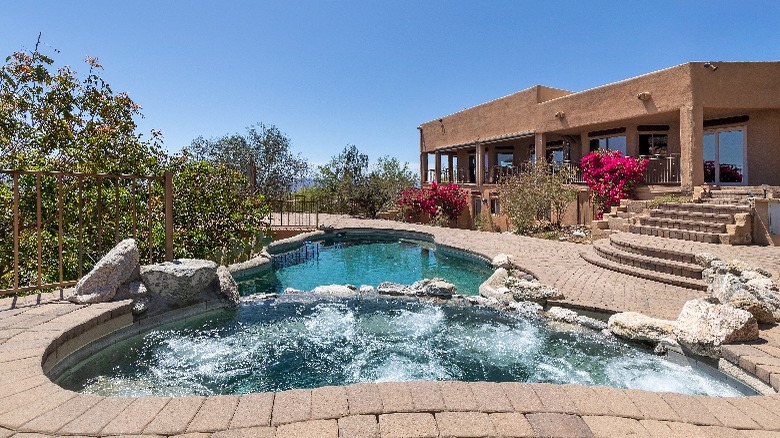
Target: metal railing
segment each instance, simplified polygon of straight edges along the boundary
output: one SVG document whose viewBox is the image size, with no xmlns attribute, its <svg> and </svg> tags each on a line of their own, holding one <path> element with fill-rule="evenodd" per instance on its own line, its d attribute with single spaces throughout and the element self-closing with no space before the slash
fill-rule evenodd
<svg viewBox="0 0 780 438">
<path fill-rule="evenodd" d="M 286 198 L 272 200 L 268 201 L 271 209 L 268 219 L 271 228 L 298 228 L 313 229 L 317 227 L 319 223 L 319 214 L 322 202 L 317 198 L 312 198 L 300 195 L 291 195 Z"/>
<path fill-rule="evenodd" d="M 171 172 L 167 172 L 162 176 L 154 176 L 72 173 L 52 171 L 0 170 L 0 268 L 0 296 L 15 293 L 73 286 L 96 262 L 107 248 L 128 237 L 135 237 L 150 263 L 164 254 L 166 260 L 173 259 L 173 189 Z M 164 241 L 164 251 L 157 246 Z"/>
<path fill-rule="evenodd" d="M 648 159 L 648 165 L 644 175 L 644 180 L 645 184 L 676 184 L 680 183 L 680 161 L 678 156 L 673 155 L 671 156 L 657 156 L 641 157 Z"/>
</svg>

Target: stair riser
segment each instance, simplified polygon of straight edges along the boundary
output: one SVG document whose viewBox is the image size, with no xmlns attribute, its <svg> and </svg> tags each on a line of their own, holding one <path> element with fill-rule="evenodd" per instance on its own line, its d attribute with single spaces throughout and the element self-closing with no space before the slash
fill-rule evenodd
<svg viewBox="0 0 780 438">
<path fill-rule="evenodd" d="M 681 211 L 679 212 L 693 211 L 709 213 L 729 213 L 729 214 L 745 212 L 750 212 L 750 207 L 744 206 L 737 206 L 729 204 L 712 204 L 702 203 L 700 204 L 686 204 L 682 205 L 670 204 L 664 204 L 660 206 L 660 209 L 666 210 Z"/>
<path fill-rule="evenodd" d="M 641 225 L 690 231 L 698 231 L 710 233 L 726 233 L 726 224 L 720 224 L 698 223 L 694 224 L 673 220 L 667 220 L 656 218 L 639 218 Z"/>
<path fill-rule="evenodd" d="M 650 217 L 654 218 L 680 220 L 704 222 L 716 224 L 734 224 L 734 219 L 733 215 L 722 216 L 704 215 L 691 214 L 690 212 L 669 212 L 654 210 L 650 210 Z"/>
<path fill-rule="evenodd" d="M 601 250 L 601 248 L 595 247 L 597 253 L 604 258 L 623 265 L 635 267 L 662 273 L 694 279 L 701 279 L 701 271 L 690 270 L 664 264 L 662 260 L 658 260 L 658 263 L 647 263 L 646 261 L 633 259 L 629 256 L 620 255 Z"/>
<path fill-rule="evenodd" d="M 653 227 L 633 225 L 629 227 L 629 231 L 635 234 L 662 237 L 681 240 L 696 241 L 706 243 L 720 243 L 720 236 L 716 234 L 709 234 L 680 230 L 672 230 Z"/>
<path fill-rule="evenodd" d="M 611 245 L 623 251 L 639 255 L 683 263 L 696 264 L 695 258 L 693 255 L 673 253 L 663 251 L 658 249 L 645 247 L 639 247 L 639 248 L 619 242 L 611 241 Z"/>
<path fill-rule="evenodd" d="M 587 261 L 595 265 L 615 272 L 619 272 L 624 274 L 672 285 L 691 289 L 704 291 L 707 287 L 702 283 L 694 280 L 681 277 L 677 277 L 673 279 L 663 277 L 662 274 L 655 275 L 651 273 L 650 274 L 642 275 L 630 267 L 624 265 L 620 265 L 607 259 L 604 259 L 594 252 L 594 256 L 590 256 L 586 253 L 582 253 L 582 257 Z"/>
</svg>

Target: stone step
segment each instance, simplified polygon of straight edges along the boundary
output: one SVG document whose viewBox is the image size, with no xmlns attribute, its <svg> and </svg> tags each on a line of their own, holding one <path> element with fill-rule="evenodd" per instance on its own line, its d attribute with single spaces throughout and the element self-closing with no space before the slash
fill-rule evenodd
<svg viewBox="0 0 780 438">
<path fill-rule="evenodd" d="M 693 253 L 671 249 L 662 245 L 653 245 L 655 240 L 641 239 L 632 238 L 634 234 L 628 233 L 614 233 L 609 236 L 610 244 L 624 251 L 659 259 L 665 259 L 686 264 L 696 264 L 695 257 Z"/>
<path fill-rule="evenodd" d="M 678 211 L 702 212 L 724 214 L 732 214 L 737 213 L 750 212 L 751 210 L 750 205 L 719 204 L 708 203 L 664 203 L 659 206 L 660 209 Z"/>
<path fill-rule="evenodd" d="M 599 267 L 632 276 L 685 288 L 704 291 L 707 287 L 703 281 L 649 270 L 633 266 L 629 266 L 609 260 L 598 254 L 594 248 L 589 248 L 580 252 L 581 257 L 588 262 Z"/>
<path fill-rule="evenodd" d="M 642 235 L 663 237 L 673 239 L 693 241 L 708 243 L 721 243 L 720 234 L 697 231 L 691 231 L 639 225 L 629 225 L 629 232 Z"/>
<path fill-rule="evenodd" d="M 722 223 L 717 223 L 702 221 L 688 220 L 672 218 L 646 217 L 638 217 L 640 224 L 643 225 L 662 228 L 675 229 L 690 231 L 698 231 L 712 233 L 726 233 L 726 224 Z"/>
<path fill-rule="evenodd" d="M 719 213 L 695 211 L 669 210 L 663 209 L 653 209 L 649 211 L 650 217 L 662 218 L 715 223 L 730 224 L 734 223 L 734 218 L 733 214 L 727 213 Z"/>
<path fill-rule="evenodd" d="M 608 260 L 628 266 L 692 279 L 701 279 L 702 266 L 694 264 L 681 262 L 664 258 L 658 258 L 626 251 L 616 245 L 613 245 L 611 240 L 607 239 L 602 239 L 593 243 L 593 247 L 597 254 Z"/>
</svg>

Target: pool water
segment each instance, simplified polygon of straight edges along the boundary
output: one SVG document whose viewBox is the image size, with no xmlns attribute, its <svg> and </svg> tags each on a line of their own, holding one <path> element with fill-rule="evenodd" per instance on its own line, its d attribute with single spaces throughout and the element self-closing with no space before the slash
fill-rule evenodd
<svg viewBox="0 0 780 438">
<path fill-rule="evenodd" d="M 99 395 L 162 396 L 233 394 L 369 382 L 424 380 L 506 381 L 572 383 L 723 396 L 741 396 L 740 391 L 698 369 L 672 363 L 641 348 L 604 335 L 571 326 L 561 328 L 544 319 L 455 304 L 436 305 L 416 300 L 382 298 L 314 301 L 301 296 L 283 296 L 274 301 L 244 302 L 235 310 L 220 311 L 161 328 L 110 347 L 69 370 L 56 382 L 68 389 Z"/>
<path fill-rule="evenodd" d="M 338 241 L 307 243 L 303 248 L 274 258 L 275 270 L 251 277 L 238 279 L 241 295 L 272 292 L 281 293 L 287 287 L 307 291 L 319 285 L 337 284 L 368 285 L 375 286 L 384 281 L 409 284 L 422 279 L 440 277 L 456 285 L 459 294 L 476 295 L 481 283 L 488 279 L 494 271 L 486 261 L 463 255 L 425 243 L 408 241 L 370 242 L 342 240 Z"/>
</svg>

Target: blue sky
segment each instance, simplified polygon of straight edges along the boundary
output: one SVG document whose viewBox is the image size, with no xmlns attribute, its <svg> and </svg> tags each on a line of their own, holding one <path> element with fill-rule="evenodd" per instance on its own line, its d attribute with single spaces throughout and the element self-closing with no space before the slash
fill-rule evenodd
<svg viewBox="0 0 780 438">
<path fill-rule="evenodd" d="M 105 67 L 104 76 L 116 91 L 126 91 L 143 107 L 146 118 L 138 123 L 143 130 L 161 129 L 167 149 L 177 151 L 198 136 L 212 137 L 237 132 L 256 122 L 274 123 L 292 139 L 293 148 L 318 165 L 353 143 L 373 159 L 385 154 L 398 157 L 416 171 L 419 151 L 418 124 L 538 84 L 578 91 L 689 61 L 726 60 L 780 60 L 780 1 L 727 2 L 723 1 L 560 1 L 550 2 L 492 1 L 251 1 L 99 1 L 3 1 L 0 7 L 0 52 L 4 57 L 16 50 L 33 47 L 39 30 L 58 64 L 68 64 L 84 72 L 83 56 L 97 56 Z"/>
</svg>

